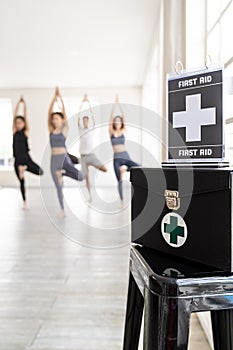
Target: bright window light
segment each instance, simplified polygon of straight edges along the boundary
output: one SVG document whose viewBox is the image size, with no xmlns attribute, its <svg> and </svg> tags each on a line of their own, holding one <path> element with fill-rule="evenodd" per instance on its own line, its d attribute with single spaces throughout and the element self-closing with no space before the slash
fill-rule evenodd
<svg viewBox="0 0 233 350">
<path fill-rule="evenodd" d="M 224 103 L 224 114 L 226 121 L 225 135 L 226 153 L 226 159 L 229 160 L 231 165 L 233 165 L 233 47 L 231 44 L 232 40 L 233 24 L 232 20 L 233 18 L 233 0 L 207 0 L 207 53 L 211 56 L 213 63 L 222 62 L 225 66 L 225 80 Z"/>
<path fill-rule="evenodd" d="M 213 63 L 220 62 L 221 48 L 221 40 L 220 29 L 220 25 L 218 22 L 217 24 L 213 29 L 208 36 L 207 45 L 207 52 L 210 56 Z"/>
<path fill-rule="evenodd" d="M 220 23 L 221 27 L 221 61 L 223 62 L 227 62 L 233 55 L 233 47 L 231 43 L 232 41 L 233 23 L 232 25 L 233 17 L 233 3 L 232 1 L 229 7 L 228 7 L 226 11 L 223 15 Z"/>
<path fill-rule="evenodd" d="M 219 17 L 221 10 L 221 0 L 208 0 L 207 3 L 207 30 L 210 31 L 219 18 Z"/>
<path fill-rule="evenodd" d="M 12 106 L 11 100 L 7 98 L 0 98 L 0 126 L 1 124 L 0 133 L 0 164 L 1 168 L 6 167 L 12 165 L 13 152 L 12 149 L 12 138 L 13 140 L 12 131 L 12 123 L 13 119 Z"/>
</svg>

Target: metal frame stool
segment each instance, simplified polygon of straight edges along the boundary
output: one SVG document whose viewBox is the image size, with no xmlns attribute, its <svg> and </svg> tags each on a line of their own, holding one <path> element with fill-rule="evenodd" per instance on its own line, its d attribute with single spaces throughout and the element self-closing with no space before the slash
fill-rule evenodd
<svg viewBox="0 0 233 350">
<path fill-rule="evenodd" d="M 217 271 L 213 268 L 171 257 L 148 248 L 137 246 L 132 246 L 130 254 L 130 271 L 127 306 L 123 350 L 137 350 L 138 346 L 143 313 L 144 309 L 144 323 L 143 346 L 143 350 L 184 350 L 188 349 L 188 345 L 190 322 L 190 317 L 192 312 L 211 311 L 214 346 L 215 350 L 233 350 L 233 309 L 233 275 L 222 271 Z"/>
</svg>

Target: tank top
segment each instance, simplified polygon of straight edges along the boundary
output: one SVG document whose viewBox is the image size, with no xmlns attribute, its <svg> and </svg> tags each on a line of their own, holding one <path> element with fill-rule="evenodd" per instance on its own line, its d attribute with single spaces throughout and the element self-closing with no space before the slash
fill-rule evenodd
<svg viewBox="0 0 233 350">
<path fill-rule="evenodd" d="M 94 147 L 95 133 L 95 127 L 90 128 L 92 129 L 87 128 L 79 127 L 79 133 L 80 137 L 79 141 L 79 148 L 80 154 L 88 154 L 92 152 L 93 152 Z"/>
<path fill-rule="evenodd" d="M 60 133 L 54 134 L 56 133 L 50 133 L 50 144 L 52 148 L 65 147 L 66 147 L 65 144 L 66 139 L 64 135 L 62 134 L 64 133 Z"/>
<path fill-rule="evenodd" d="M 111 142 L 113 146 L 118 145 L 124 145 L 125 143 L 125 138 L 124 134 L 119 135 L 121 136 L 116 137 L 113 135 L 111 135 Z"/>
</svg>

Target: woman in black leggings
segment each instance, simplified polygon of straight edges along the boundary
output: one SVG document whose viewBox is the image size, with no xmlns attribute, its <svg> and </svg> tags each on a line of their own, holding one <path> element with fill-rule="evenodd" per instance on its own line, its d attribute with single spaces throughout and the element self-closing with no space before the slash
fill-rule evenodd
<svg viewBox="0 0 233 350">
<path fill-rule="evenodd" d="M 43 175 L 43 170 L 35 163 L 34 163 L 29 154 L 28 140 L 29 132 L 29 127 L 27 118 L 26 105 L 25 101 L 22 97 L 17 104 L 16 107 L 13 122 L 13 155 L 15 159 L 14 168 L 15 168 L 15 172 L 19 180 L 20 184 L 20 188 L 22 196 L 24 203 L 23 209 L 27 209 L 26 196 L 24 175 L 25 171 L 31 172 L 36 175 Z M 18 111 L 21 104 L 23 105 L 23 115 L 19 115 Z"/>
<path fill-rule="evenodd" d="M 125 143 L 126 124 L 123 110 L 120 104 L 117 95 L 112 111 L 109 124 L 109 132 L 112 146 L 114 154 L 113 160 L 113 164 L 115 173 L 118 183 L 118 190 L 120 199 L 123 206 L 123 190 L 122 186 L 123 176 L 125 171 L 129 171 L 133 166 L 139 166 L 139 164 L 132 160 L 130 156 L 126 150 Z M 118 105 L 122 116 L 116 115 L 114 118 L 114 112 L 116 105 Z"/>
</svg>

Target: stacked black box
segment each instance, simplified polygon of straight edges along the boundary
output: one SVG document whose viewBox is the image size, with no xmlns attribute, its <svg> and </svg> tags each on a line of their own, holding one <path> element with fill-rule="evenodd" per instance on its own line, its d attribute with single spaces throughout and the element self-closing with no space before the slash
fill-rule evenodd
<svg viewBox="0 0 233 350">
<path fill-rule="evenodd" d="M 139 244 L 170 254 L 229 271 L 233 272 L 232 251 L 232 177 L 233 171 L 228 168 L 193 168 L 132 168 L 130 177 L 133 186 L 132 209 L 132 241 Z"/>
</svg>

